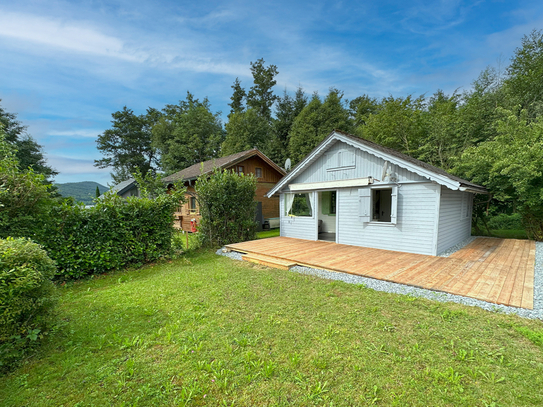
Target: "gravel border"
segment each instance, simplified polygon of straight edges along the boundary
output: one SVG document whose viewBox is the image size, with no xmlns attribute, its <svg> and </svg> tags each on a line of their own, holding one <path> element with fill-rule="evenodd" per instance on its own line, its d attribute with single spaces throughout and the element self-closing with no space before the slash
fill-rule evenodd
<svg viewBox="0 0 543 407">
<path fill-rule="evenodd" d="M 543 320 L 543 242 L 536 242 L 536 246 L 534 284 L 534 309 L 532 310 L 496 304 L 480 300 L 462 296 L 419 288 L 402 284 L 389 282 L 371 278 L 336 272 L 299 266 L 292 267 L 290 271 L 308 275 L 313 275 L 321 278 L 341 281 L 352 284 L 363 284 L 367 287 L 375 290 L 399 294 L 425 298 L 442 302 L 453 302 L 469 306 L 476 306 L 489 311 L 498 312 L 502 312 L 508 314 L 515 314 L 524 318 Z M 242 260 L 242 254 L 238 252 L 227 252 L 220 248 L 215 254 L 226 256 L 235 260 Z M 458 245 L 460 248 L 470 243 L 469 238 L 465 241 Z M 453 253 L 450 249 L 440 256 L 446 257 Z"/>
</svg>

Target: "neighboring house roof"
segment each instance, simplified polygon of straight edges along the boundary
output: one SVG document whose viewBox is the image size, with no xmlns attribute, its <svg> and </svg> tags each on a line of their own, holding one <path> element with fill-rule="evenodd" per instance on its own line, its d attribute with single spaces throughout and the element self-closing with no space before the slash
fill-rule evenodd
<svg viewBox="0 0 543 407">
<path fill-rule="evenodd" d="M 136 187 L 137 187 L 136 181 L 134 178 L 130 178 L 124 181 L 123 181 L 116 185 L 111 188 L 111 192 L 112 191 L 116 192 L 119 196 L 130 190 Z"/>
<path fill-rule="evenodd" d="M 262 159 L 282 175 L 287 173 L 259 150 L 255 148 L 255 149 L 248 150 L 227 156 L 206 161 L 202 163 L 195 164 L 178 172 L 164 178 L 163 180 L 167 182 L 171 182 L 185 180 L 193 180 L 197 178 L 202 174 L 206 174 L 212 172 L 214 168 L 219 168 L 221 169 L 229 167 L 254 156 L 258 156 Z"/>
<path fill-rule="evenodd" d="M 267 196 L 271 196 L 279 191 L 291 180 L 297 176 L 310 165 L 332 144 L 337 140 L 345 142 L 391 162 L 399 166 L 454 190 L 464 189 L 474 193 L 488 193 L 485 187 L 473 183 L 448 173 L 442 169 L 429 164 L 387 147 L 382 146 L 376 143 L 339 130 L 334 130 L 331 134 L 324 139 L 308 156 L 297 165 L 293 169 L 289 174 L 281 179 L 272 190 L 268 192 Z"/>
</svg>

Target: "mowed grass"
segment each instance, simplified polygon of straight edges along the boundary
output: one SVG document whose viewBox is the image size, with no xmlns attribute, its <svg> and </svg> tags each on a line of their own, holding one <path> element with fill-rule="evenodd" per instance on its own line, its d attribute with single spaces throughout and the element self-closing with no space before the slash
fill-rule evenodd
<svg viewBox="0 0 543 407">
<path fill-rule="evenodd" d="M 0 380 L 0 405 L 7 406 L 308 406 L 314 405 L 341 406 L 385 405 L 414 406 L 543 406 L 543 328 L 540 322 L 463 306 L 378 292 L 359 286 L 261 267 L 215 255 L 209 251 L 192 251 L 186 258 L 137 270 L 116 273 L 63 286 L 59 313 L 64 326 L 43 348 L 40 354 Z"/>
<path fill-rule="evenodd" d="M 280 236 L 280 229 L 278 228 L 274 228 L 276 229 L 264 230 L 260 232 L 257 232 L 257 239 L 261 239 Z"/>
</svg>

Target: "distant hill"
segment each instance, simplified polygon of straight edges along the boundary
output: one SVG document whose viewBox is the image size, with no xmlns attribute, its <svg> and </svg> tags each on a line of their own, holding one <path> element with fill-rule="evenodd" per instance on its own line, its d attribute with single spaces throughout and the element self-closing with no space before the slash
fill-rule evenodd
<svg viewBox="0 0 543 407">
<path fill-rule="evenodd" d="M 96 182 L 90 181 L 84 181 L 82 182 L 78 182 L 59 184 L 54 184 L 58 188 L 58 192 L 64 197 L 73 197 L 76 201 L 85 203 L 85 204 L 89 205 L 93 204 L 93 200 L 96 196 L 96 187 L 98 186 L 100 193 L 104 193 L 106 191 L 110 189 Z"/>
</svg>

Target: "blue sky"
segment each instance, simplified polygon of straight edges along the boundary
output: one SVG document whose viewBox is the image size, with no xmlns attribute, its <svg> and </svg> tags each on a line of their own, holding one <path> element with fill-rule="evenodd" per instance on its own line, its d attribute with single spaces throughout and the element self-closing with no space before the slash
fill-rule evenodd
<svg viewBox="0 0 543 407">
<path fill-rule="evenodd" d="M 211 2 L 118 0 L 96 1 L 9 1 L 0 1 L 0 97 L 3 108 L 17 114 L 30 133 L 44 148 L 49 163 L 59 171 L 56 182 L 95 181 L 105 184 L 110 183 L 109 170 L 96 169 L 92 163 L 101 156 L 96 147 L 96 137 L 110 126 L 111 114 L 125 105 L 140 114 L 149 106 L 159 108 L 185 98 L 187 90 L 199 98 L 208 97 L 214 111 L 227 113 L 232 84 L 237 76 L 246 88 L 251 86 L 250 62 L 262 58 L 278 67 L 276 93 L 292 92 L 301 85 L 308 94 L 318 91 L 323 96 L 332 86 L 344 91 L 346 98 L 351 99 L 365 93 L 375 97 L 431 94 L 440 88 L 449 93 L 457 89 L 467 89 L 480 72 L 489 65 L 505 67 L 522 37 L 533 29 L 543 29 L 543 3 L 539 1 L 335 1 Z"/>
</svg>

